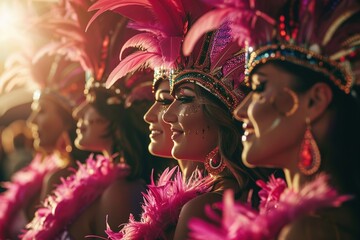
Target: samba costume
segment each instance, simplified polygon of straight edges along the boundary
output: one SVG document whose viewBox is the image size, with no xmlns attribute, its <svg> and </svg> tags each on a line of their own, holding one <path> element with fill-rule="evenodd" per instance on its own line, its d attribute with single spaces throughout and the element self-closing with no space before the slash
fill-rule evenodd
<svg viewBox="0 0 360 240">
<path fill-rule="evenodd" d="M 146 193 L 143 193 L 144 199 L 143 211 L 140 221 L 136 221 L 133 215 L 130 216 L 129 223 L 125 224 L 121 231 L 117 233 L 108 228 L 107 233 L 110 239 L 114 240 L 121 239 L 167 239 L 167 237 L 175 228 L 181 209 L 185 203 L 199 195 L 210 191 L 214 180 L 210 177 L 203 177 L 199 170 L 195 170 L 188 180 L 184 180 L 182 175 L 177 166 L 171 169 L 172 170 L 167 169 L 164 171 L 156 182 L 152 178 L 152 183 L 148 185 L 148 189 Z"/>
<path fill-rule="evenodd" d="M 87 159 L 86 164 L 78 163 L 78 169 L 74 174 L 63 180 L 61 184 L 56 188 L 52 194 L 45 199 L 41 207 L 37 211 L 33 220 L 27 225 L 28 231 L 22 237 L 22 239 L 71 239 L 70 235 L 67 230 L 68 226 L 103 193 L 106 188 L 118 178 L 126 178 L 130 172 L 129 166 L 123 163 L 119 164 L 114 164 L 111 159 L 99 155 L 95 160 L 92 155 Z"/>
<path fill-rule="evenodd" d="M 62 169 L 69 161 L 69 145 L 64 144 L 58 148 L 54 147 L 51 152 L 43 153 L 37 153 L 30 165 L 15 173 L 10 182 L 4 184 L 7 189 L 0 197 L 1 212 L 0 221 L 0 239 L 16 239 L 30 219 L 33 208 L 37 207 L 40 198 L 40 194 L 43 192 L 49 178 L 56 172 Z M 47 56 L 39 59 L 31 57 L 24 53 L 16 53 L 8 59 L 12 65 L 2 77 L 2 84 L 7 87 L 12 86 L 18 87 L 26 82 L 34 85 L 37 89 L 33 96 L 33 103 L 37 104 L 40 98 L 45 98 L 54 103 L 71 118 L 71 109 L 76 102 L 83 91 L 80 87 L 76 87 L 79 80 L 82 81 L 80 76 L 84 73 L 79 66 L 63 59 L 57 59 Z M 54 64 L 51 70 L 49 66 L 52 62 Z"/>
<path fill-rule="evenodd" d="M 330 207 L 338 207 L 345 201 L 351 199 L 351 196 L 341 195 L 334 189 L 329 186 L 327 175 L 319 175 L 315 180 L 305 185 L 297 191 L 287 187 L 285 181 L 280 178 L 271 177 L 268 183 L 259 180 L 258 185 L 263 188 L 259 193 L 261 200 L 259 210 L 255 210 L 249 205 L 234 202 L 234 197 L 231 191 L 225 192 L 222 204 L 218 204 L 219 209 L 221 209 L 222 215 L 212 209 L 208 208 L 207 213 L 213 222 L 207 222 L 200 219 L 193 219 L 190 224 L 191 232 L 191 239 L 197 240 L 214 239 L 224 239 L 228 240 L 243 239 L 276 239 L 283 227 L 289 223 L 307 214 L 311 214 L 320 209 Z"/>
<path fill-rule="evenodd" d="M 131 127 L 137 123 L 132 117 L 136 117 L 138 109 L 132 110 L 136 104 L 146 102 L 151 97 L 151 82 L 144 72 L 124 77 L 122 84 L 106 89 L 104 79 L 117 61 L 116 48 L 129 33 L 123 31 L 127 21 L 116 14 L 107 14 L 93 23 L 85 33 L 86 26 L 92 14 L 87 11 L 92 1 L 74 1 L 68 0 L 58 7 L 64 10 L 70 18 L 61 18 L 48 22 L 46 26 L 50 29 L 57 29 L 60 41 L 51 43 L 44 47 L 44 52 L 55 52 L 66 55 L 73 60 L 81 63 L 83 68 L 86 72 L 87 80 L 84 93 L 87 100 L 74 111 L 75 118 L 87 105 L 102 106 L 104 118 L 109 121 L 110 133 L 115 146 L 111 146 L 116 153 L 109 157 L 99 155 L 94 159 L 91 155 L 85 164 L 78 163 L 78 169 L 74 174 L 63 180 L 53 193 L 46 198 L 41 208 L 37 211 L 34 219 L 27 226 L 27 230 L 21 238 L 26 239 L 74 239 L 70 228 L 79 221 L 83 224 L 82 216 L 92 209 L 102 207 L 102 201 L 106 201 L 103 196 L 123 184 L 131 185 L 127 182 L 137 181 L 141 173 L 135 159 L 130 161 L 129 158 L 134 157 L 133 149 L 129 149 L 129 145 L 136 145 L 137 157 L 141 154 L 139 144 L 145 144 L 138 138 L 137 131 L 142 131 Z M 123 198 L 132 198 L 132 210 L 136 212 L 135 208 L 140 208 L 140 203 L 136 203 L 135 193 L 130 193 Z M 97 228 L 92 226 L 88 229 L 81 229 L 80 233 L 95 234 Z M 117 129 L 120 123 L 129 128 L 127 133 L 120 132 L 124 129 Z M 103 222 L 105 227 L 105 217 L 100 220 L 98 215 L 96 221 Z M 143 181 L 138 181 L 143 190 L 145 185 Z M 113 217 L 113 212 L 108 212 L 109 217 Z M 114 158 L 120 158 L 120 162 L 115 161 Z M 131 116 L 128 111 L 135 111 Z M 127 116 L 133 122 L 128 122 Z M 83 225 L 93 220 L 89 219 Z M 138 196 L 142 196 L 139 190 Z"/>
<path fill-rule="evenodd" d="M 15 173 L 12 177 L 10 182 L 2 183 L 6 191 L 0 195 L 0 239 L 11 239 L 19 234 L 28 221 L 28 220 L 24 212 L 32 200 L 33 201 L 40 194 L 44 179 L 48 173 L 52 172 L 59 168 L 51 155 L 44 159 L 39 153 L 28 166 Z"/>
<path fill-rule="evenodd" d="M 200 13 L 205 9 L 205 5 L 199 3 L 198 7 L 192 8 L 201 11 L 199 12 L 194 12 L 190 10 L 190 4 L 185 1 L 176 1 L 172 2 L 164 1 L 152 1 L 148 3 L 136 4 L 124 2 L 118 3 L 115 1 L 109 5 L 103 4 L 103 1 L 98 1 L 89 10 L 99 10 L 94 16 L 96 17 L 106 11 L 113 9 L 134 21 L 129 24 L 130 27 L 145 32 L 137 34 L 125 43 L 120 54 L 122 58 L 119 64 L 110 75 L 108 79 L 108 86 L 111 86 L 118 78 L 122 77 L 129 72 L 137 71 L 142 68 L 148 67 L 154 70 L 153 92 L 161 81 L 171 79 L 178 70 L 184 67 L 183 63 L 185 61 L 181 55 L 181 43 L 186 32 L 186 27 L 192 23 Z M 184 180 L 182 175 L 178 168 L 164 170 L 157 182 L 153 179 L 148 187 L 149 189 L 144 195 L 144 203 L 140 221 L 136 221 L 132 215 L 130 218 L 129 223 L 125 224 L 119 233 L 114 232 L 108 227 L 107 232 L 110 239 L 165 239 L 172 234 L 177 222 L 180 211 L 184 204 L 193 198 L 206 192 L 210 191 L 213 180 L 211 177 L 203 177 L 199 170 L 195 171 L 188 180 Z M 126 50 L 132 47 L 139 50 L 124 57 Z M 135 8 L 143 14 L 135 13 Z M 134 8 L 134 12 L 126 10 Z"/>
<path fill-rule="evenodd" d="M 230 22 L 233 30 L 233 36 L 241 46 L 248 46 L 246 68 L 246 82 L 249 83 L 251 74 L 260 66 L 267 63 L 289 63 L 293 65 L 297 65 L 323 76 L 330 81 L 329 85 L 346 98 L 356 97 L 356 93 L 352 89 L 356 76 L 355 69 L 351 69 L 351 63 L 359 57 L 360 29 L 359 20 L 360 4 L 354 1 L 277 1 L 269 3 L 258 1 L 212 1 L 215 9 L 205 14 L 194 26 L 190 31 L 184 44 L 185 52 L 190 52 L 196 40 L 206 32 L 215 28 L 225 22 Z M 232 193 L 227 193 L 221 206 L 222 215 L 208 209 L 208 213 L 213 223 L 197 219 L 192 221 L 192 239 L 271 239 L 276 239 L 289 223 L 300 221 L 307 216 L 313 216 L 316 220 L 332 227 L 325 230 L 334 233 L 333 238 L 340 239 L 358 239 L 359 235 L 358 224 L 358 215 L 350 212 L 358 210 L 356 196 L 352 196 L 351 189 L 353 183 L 356 189 L 358 178 L 342 171 L 340 166 L 329 175 L 330 169 L 322 169 L 319 149 L 308 127 L 301 145 L 298 166 L 299 172 L 306 176 L 315 178 L 298 187 L 287 187 L 283 180 L 273 178 L 266 184 L 261 181 L 257 183 L 264 189 L 259 193 L 262 200 L 259 211 L 244 204 L 234 203 Z M 293 106 L 289 111 L 281 112 L 285 117 L 291 116 L 297 109 L 297 96 L 293 92 L 288 91 L 293 101 Z M 317 239 L 321 238 L 321 230 L 312 235 L 308 232 L 300 232 L 303 239 L 311 236 Z M 346 178 L 340 191 L 339 182 L 332 187 L 334 180 L 332 176 Z M 350 218 L 343 222 L 334 215 L 344 209 L 344 215 Z M 338 160 L 338 164 L 352 166 L 346 156 L 343 152 L 342 161 Z"/>
<path fill-rule="evenodd" d="M 162 77 L 170 80 L 172 90 L 184 82 L 194 83 L 219 99 L 230 113 L 247 94 L 241 88 L 241 76 L 244 70 L 245 55 L 236 44 L 232 43 L 230 29 L 225 25 L 219 30 L 206 36 L 199 49 L 195 50 L 189 58 L 180 54 L 182 45 L 181 41 L 191 27 L 196 15 L 192 15 L 190 9 L 188 15 L 186 9 L 188 2 L 184 1 L 167 2 L 150 1 L 146 3 L 127 3 L 123 1 L 106 4 L 106 1 L 98 1 L 91 9 L 97 9 L 99 14 L 107 10 L 114 10 L 135 21 L 129 26 L 146 33 L 140 33 L 128 41 L 123 47 L 123 51 L 129 47 L 136 47 L 140 50 L 125 57 L 121 54 L 122 59 L 120 63 L 110 76 L 108 80 L 109 85 L 129 71 L 134 71 L 145 65 L 155 69 L 155 82 Z M 176 225 L 176 222 L 168 222 L 169 217 L 165 213 L 148 218 L 144 211 L 141 222 L 135 222 L 131 219 L 118 234 L 109 231 L 109 236 L 113 239 L 120 239 L 132 236 L 137 239 L 140 234 L 150 231 L 152 226 L 157 229 L 161 226 L 167 226 Z M 224 161 L 216 161 L 217 150 L 213 152 L 213 156 L 209 158 L 208 171 L 215 175 L 223 171 L 225 167 Z M 161 231 L 157 230 L 153 233 L 145 234 L 150 239 L 165 238 L 169 236 L 168 229 L 163 227 Z M 125 10 L 129 5 L 135 9 L 144 6 L 143 12 L 151 11 L 153 14 L 149 16 L 144 14 L 137 16 Z M 161 185 L 155 186 L 151 185 L 146 197 L 157 192 L 163 192 Z M 152 208 L 151 202 L 145 201 L 144 210 Z M 211 192 L 216 178 L 211 176 L 213 180 L 207 192 Z M 207 5 L 202 7 L 192 6 L 192 9 L 207 10 Z M 169 200 L 165 199 L 158 205 L 169 204 Z M 175 211 L 179 213 L 182 207 L 180 204 Z M 160 217 L 162 222 L 152 220 Z M 198 196 L 193 196 L 188 202 Z M 163 14 L 164 9 L 169 12 Z M 168 183 L 170 187 L 172 183 Z"/>
</svg>

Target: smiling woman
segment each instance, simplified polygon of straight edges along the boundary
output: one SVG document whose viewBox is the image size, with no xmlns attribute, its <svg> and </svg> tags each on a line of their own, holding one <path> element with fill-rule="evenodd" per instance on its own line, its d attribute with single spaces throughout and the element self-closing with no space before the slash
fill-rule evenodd
<svg viewBox="0 0 360 240">
<path fill-rule="evenodd" d="M 253 51 L 248 52 L 245 81 L 251 86 L 252 91 L 247 97 L 234 111 L 236 118 L 244 122 L 243 127 L 245 132 L 242 138 L 244 146 L 242 159 L 248 166 L 279 167 L 284 169 L 286 181 L 271 177 L 267 183 L 259 180 L 261 202 L 259 209 L 251 209 L 240 203 L 235 204 L 230 193 L 223 200 L 221 218 L 213 211 L 208 211 L 213 223 L 194 220 L 192 227 L 194 239 L 222 238 L 227 239 L 359 239 L 360 233 L 359 229 L 360 221 L 359 213 L 360 179 L 358 172 L 360 161 L 359 134 L 360 109 L 358 87 L 353 83 L 358 83 L 360 39 L 360 6 L 358 1 L 307 1 L 282 0 L 269 3 L 262 1 L 214 1 L 214 9 L 199 20 L 196 30 L 203 31 L 230 20 L 234 38 L 241 44 L 253 46 Z M 208 18 L 217 20 L 211 24 L 207 24 Z"/>
<path fill-rule="evenodd" d="M 204 206 L 213 204 L 221 200 L 223 192 L 227 189 L 232 189 L 241 201 L 245 201 L 251 188 L 255 187 L 254 179 L 263 177 L 267 174 L 258 169 L 247 169 L 239 160 L 242 151 L 241 136 L 241 124 L 233 119 L 232 112 L 235 108 L 245 97 L 248 92 L 243 81 L 245 54 L 231 38 L 231 30 L 227 24 L 223 24 L 220 28 L 205 35 L 194 49 L 189 57 L 191 59 L 184 68 L 174 78 L 170 86 L 175 99 L 164 114 L 163 119 L 171 125 L 173 145 L 172 154 L 178 160 L 202 163 L 207 171 L 214 181 L 209 192 L 203 194 L 187 202 L 181 210 L 178 223 L 176 227 L 174 239 L 189 239 L 190 220 L 195 217 L 202 219 L 207 219 Z M 252 204 L 257 204 L 254 198 Z"/>
<path fill-rule="evenodd" d="M 151 132 L 150 137 L 151 141 L 149 145 L 149 150 L 151 154 L 167 158 L 171 157 L 171 151 L 173 144 L 170 140 L 171 138 L 171 134 L 170 125 L 164 122 L 162 118 L 167 108 L 172 102 L 174 98 L 170 94 L 170 90 L 169 81 L 160 79 L 158 85 L 154 86 L 155 92 L 155 103 L 152 105 L 144 116 L 145 121 L 150 124 L 149 128 Z"/>
</svg>

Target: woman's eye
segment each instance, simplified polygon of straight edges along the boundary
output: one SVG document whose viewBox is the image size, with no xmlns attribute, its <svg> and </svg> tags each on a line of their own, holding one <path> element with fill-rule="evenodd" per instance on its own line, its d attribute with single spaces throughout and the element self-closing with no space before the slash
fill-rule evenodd
<svg viewBox="0 0 360 240">
<path fill-rule="evenodd" d="M 259 93 L 264 91 L 266 86 L 266 82 L 262 82 L 253 87 L 253 91 Z"/>
<path fill-rule="evenodd" d="M 162 105 L 170 105 L 172 102 L 172 100 L 168 99 L 157 99 L 156 102 L 158 102 Z"/>
<path fill-rule="evenodd" d="M 177 99 L 175 100 L 182 102 L 180 103 L 184 103 L 184 104 L 193 102 L 193 101 L 195 97 L 193 96 L 180 96 L 175 98 Z"/>
</svg>

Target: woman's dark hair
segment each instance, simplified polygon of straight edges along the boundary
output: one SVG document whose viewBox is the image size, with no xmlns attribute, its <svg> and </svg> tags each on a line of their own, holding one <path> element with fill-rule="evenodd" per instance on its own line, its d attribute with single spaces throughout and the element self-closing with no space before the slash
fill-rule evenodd
<svg viewBox="0 0 360 240">
<path fill-rule="evenodd" d="M 240 186 L 240 189 L 244 189 L 248 190 L 252 189 L 259 190 L 254 181 L 261 179 L 266 179 L 273 171 L 272 169 L 250 168 L 246 167 L 241 160 L 241 155 L 243 148 L 241 137 L 243 133 L 242 123 L 234 119 L 229 109 L 217 98 L 199 86 L 195 87 L 197 95 L 202 97 L 207 100 L 203 106 L 203 110 L 205 115 L 218 126 L 218 134 L 219 138 L 218 141 L 219 151 L 230 172 L 225 172 L 224 178 L 225 177 L 233 175 L 236 179 Z M 257 193 L 252 196 L 257 197 Z"/>
<path fill-rule="evenodd" d="M 174 165 L 170 159 L 157 159 L 160 157 L 152 156 L 148 150 L 148 145 L 150 141 L 149 136 L 149 126 L 142 118 L 153 103 L 147 100 L 137 100 L 133 102 L 128 107 L 122 100 L 116 104 L 108 104 L 109 99 L 114 97 L 120 100 L 120 96 L 113 92 L 101 87 L 95 88 L 96 87 L 90 89 L 90 94 L 93 94 L 95 100 L 91 104 L 101 115 L 107 118 L 110 122 L 108 127 L 108 131 L 104 133 L 104 137 L 111 137 L 114 143 L 113 148 L 113 153 L 119 153 L 131 167 L 132 171 L 128 179 L 142 178 L 149 183 L 152 170 L 155 177 L 162 172 L 168 166 Z"/>
<path fill-rule="evenodd" d="M 311 88 L 315 83 L 322 82 L 326 83 L 332 88 L 333 97 L 331 102 L 328 107 L 328 111 L 332 113 L 333 118 L 329 127 L 325 142 L 318 142 L 322 158 L 322 169 L 330 174 L 336 181 L 341 191 L 355 195 L 357 199 L 360 198 L 360 177 L 359 173 L 360 165 L 360 107 L 358 89 L 354 88 L 352 94 L 346 94 L 341 90 L 326 76 L 320 73 L 304 67 L 287 62 L 279 61 L 273 61 L 272 64 L 281 69 L 293 75 L 296 81 L 292 89 L 298 93 L 304 92 Z"/>
<path fill-rule="evenodd" d="M 137 178 L 146 177 L 144 171 L 150 156 L 147 150 L 149 140 L 148 135 L 148 129 L 142 117 L 149 107 L 149 101 L 134 101 L 130 107 L 125 107 L 125 104 L 120 96 L 114 92 L 102 87 L 95 87 L 90 89 L 89 94 L 94 95 L 94 101 L 90 103 L 100 114 L 110 121 L 107 131 L 103 136 L 112 138 L 114 143 L 113 147 L 113 153 L 118 153 L 124 158 L 127 164 L 129 164 L 132 170 L 129 179 L 133 179 Z M 109 100 L 113 98 L 113 104 L 109 104 Z"/>
<path fill-rule="evenodd" d="M 53 102 L 57 107 L 57 111 L 59 112 L 59 115 L 64 123 L 66 123 L 69 127 L 67 131 L 69 135 L 70 140 L 71 148 L 72 149 L 69 155 L 73 160 L 77 161 L 84 162 L 87 157 L 89 156 L 90 152 L 78 149 L 75 145 L 75 140 L 77 136 L 76 131 L 76 121 L 68 110 L 64 109 L 64 107 L 56 101 L 50 96 L 49 100 Z"/>
</svg>

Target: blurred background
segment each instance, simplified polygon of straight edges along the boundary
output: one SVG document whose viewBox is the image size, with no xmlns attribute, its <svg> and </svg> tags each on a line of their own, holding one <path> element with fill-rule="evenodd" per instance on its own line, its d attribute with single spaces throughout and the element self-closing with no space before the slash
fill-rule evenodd
<svg viewBox="0 0 360 240">
<path fill-rule="evenodd" d="M 27 126 L 26 121 L 31 111 L 32 93 L 37 86 L 23 73 L 21 80 L 9 84 L 3 79 L 9 79 L 8 73 L 18 77 L 20 69 L 14 69 L 10 71 L 13 55 L 19 52 L 30 52 L 37 47 L 33 44 L 40 46 L 42 42 L 41 37 L 31 29 L 34 17 L 47 11 L 50 5 L 56 3 L 56 0 L 0 0 L 0 142 L 0 181 L 8 180 L 11 173 L 22 167 L 31 160 L 33 155 L 32 148 L 32 139 L 30 131 Z"/>
</svg>

